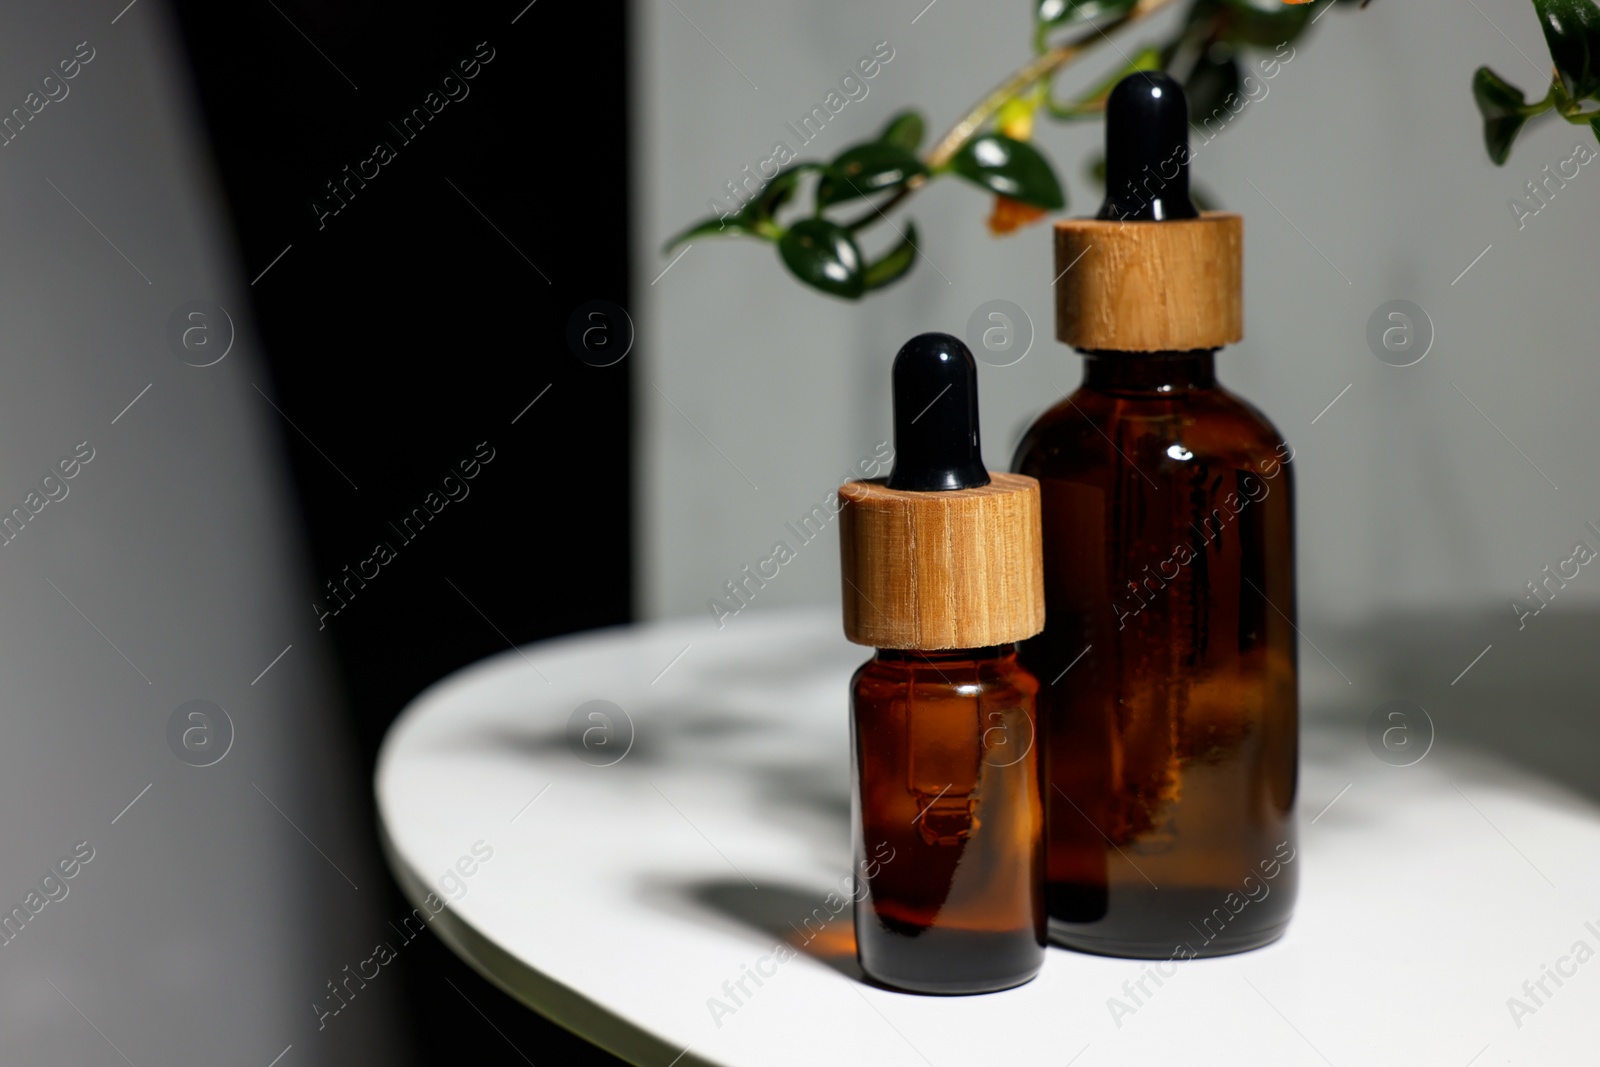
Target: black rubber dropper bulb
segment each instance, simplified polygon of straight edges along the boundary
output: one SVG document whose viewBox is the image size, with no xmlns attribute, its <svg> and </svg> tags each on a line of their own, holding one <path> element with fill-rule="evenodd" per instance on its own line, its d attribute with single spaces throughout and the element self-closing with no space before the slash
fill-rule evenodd
<svg viewBox="0 0 1600 1067">
<path fill-rule="evenodd" d="M 895 451 L 895 462 L 886 486 L 891 489 L 914 491 L 946 491 L 989 485 L 990 478 L 982 460 L 980 448 L 976 361 L 967 346 L 955 336 L 942 333 L 925 333 L 907 341 L 896 357 L 892 369 Z"/>
<path fill-rule="evenodd" d="M 1188 106 L 1181 84 L 1163 72 L 1155 71 L 1133 73 L 1118 83 L 1109 96 L 1106 107 L 1106 198 L 1096 217 L 1103 220 L 1150 221 L 1195 218 L 1199 213 L 1189 197 Z"/>
</svg>

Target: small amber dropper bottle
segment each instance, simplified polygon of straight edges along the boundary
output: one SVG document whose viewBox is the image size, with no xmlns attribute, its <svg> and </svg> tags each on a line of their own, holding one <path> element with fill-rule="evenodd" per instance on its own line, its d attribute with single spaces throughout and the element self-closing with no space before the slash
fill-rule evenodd
<svg viewBox="0 0 1600 1067">
<path fill-rule="evenodd" d="M 888 481 L 852 481 L 840 489 L 844 619 L 847 638 L 879 650 L 856 674 L 852 686 L 854 851 L 865 885 L 854 910 L 858 960 L 867 976 L 885 985 L 921 993 L 968 994 L 1007 989 L 1032 979 L 1042 964 L 1046 934 L 1042 894 L 1043 834 L 1035 709 L 1038 682 L 1017 660 L 1016 642 L 1039 632 L 1044 622 L 1038 485 L 1032 477 L 989 473 L 981 463 L 975 363 L 968 348 L 949 334 L 923 334 L 904 345 L 893 366 L 896 459 Z"/>
<path fill-rule="evenodd" d="M 1055 228 L 1058 337 L 1087 357 L 1082 387 L 1035 422 L 1020 445 L 1014 468 L 1041 481 L 1048 626 L 1024 647 L 1024 660 L 1047 684 L 1040 696 L 1047 806 L 1047 903 L 1051 938 L 1072 948 L 1125 957 L 1184 958 L 1242 951 L 1278 938 L 1290 919 L 1298 879 L 1293 818 L 1297 778 L 1297 659 L 1292 450 L 1261 413 L 1216 382 L 1213 352 L 1242 338 L 1242 221 L 1239 215 L 1197 212 L 1188 194 L 1187 108 L 1181 86 L 1162 73 L 1131 74 L 1114 89 L 1107 102 L 1107 199 L 1096 219 L 1063 220 Z"/>
</svg>

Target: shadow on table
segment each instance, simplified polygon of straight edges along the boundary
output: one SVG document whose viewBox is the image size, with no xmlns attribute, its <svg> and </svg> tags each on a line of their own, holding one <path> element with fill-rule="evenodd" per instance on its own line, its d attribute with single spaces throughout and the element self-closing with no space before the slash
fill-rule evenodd
<svg viewBox="0 0 1600 1067">
<path fill-rule="evenodd" d="M 1546 610 L 1519 631 L 1512 610 L 1388 615 L 1354 626 L 1308 624 L 1306 637 L 1322 650 L 1303 645 L 1302 672 L 1323 675 L 1305 687 L 1303 758 L 1308 766 L 1358 775 L 1405 772 L 1382 764 L 1367 745 L 1366 726 L 1377 710 L 1391 700 L 1410 700 L 1426 709 L 1434 725 L 1434 759 L 1446 753 L 1489 758 L 1479 766 L 1496 778 L 1494 767 L 1522 771 L 1557 790 L 1600 805 L 1600 610 Z M 785 943 L 854 979 L 862 979 L 855 957 L 849 906 L 823 925 L 817 917 L 828 916 L 827 889 L 763 884 L 759 890 L 738 879 L 718 879 L 659 887 L 686 913 L 703 921 L 729 921 L 762 936 L 758 944 Z M 759 783 L 759 813 L 777 829 L 809 825 L 812 836 L 824 829 L 838 849 L 848 838 L 848 782 L 814 759 L 776 763 L 769 758 L 740 769 Z M 1532 788 L 1529 779 L 1514 775 L 1502 779 L 1513 788 Z M 1327 822 L 1358 816 L 1335 807 Z M 1302 799 L 1302 824 L 1317 812 Z"/>
<path fill-rule="evenodd" d="M 684 743 L 710 747 L 772 733 L 771 725 L 734 714 L 693 706 L 662 703 L 644 709 L 634 706 L 631 717 L 635 722 L 648 714 L 649 728 L 636 727 L 627 747 L 625 756 L 616 762 L 620 772 L 659 767 L 674 762 L 675 746 Z M 564 758 L 574 753 L 575 741 L 566 729 L 553 729 L 533 723 L 514 728 L 497 725 L 465 738 L 463 744 L 479 749 L 506 752 L 541 760 L 551 757 Z M 605 766 L 606 751 L 598 748 L 589 750 L 596 766 Z"/>
<path fill-rule="evenodd" d="M 832 968 L 847 977 L 861 981 L 863 976 L 857 963 L 851 901 L 847 895 L 784 884 L 763 884 L 758 890 L 747 883 L 730 879 L 713 879 L 688 882 L 678 888 L 686 901 L 710 913 L 761 934 L 769 947 L 784 945 Z"/>
<path fill-rule="evenodd" d="M 1320 687 L 1304 703 L 1306 759 L 1321 762 L 1376 763 L 1364 737 L 1368 720 L 1389 700 L 1408 700 L 1424 707 L 1432 721 L 1436 746 L 1447 751 L 1471 750 L 1507 763 L 1600 804 L 1600 611 L 1554 605 L 1519 628 L 1513 610 L 1389 615 L 1355 627 L 1314 627 L 1306 633 L 1351 682 Z M 1301 673 L 1317 670 L 1331 675 L 1319 652 L 1302 645 Z"/>
<path fill-rule="evenodd" d="M 837 753 L 813 744 L 785 746 L 781 726 L 732 711 L 668 702 L 635 709 L 641 724 L 625 757 L 602 773 L 647 780 L 662 769 L 679 770 L 693 765 L 708 775 L 742 778 L 753 794 L 755 809 L 778 831 L 814 845 L 815 858 L 828 866 L 849 865 L 849 817 L 848 750 L 841 744 Z M 530 725 L 524 728 L 493 727 L 453 743 L 466 747 L 514 754 L 535 761 L 569 758 L 574 746 L 568 734 Z"/>
</svg>

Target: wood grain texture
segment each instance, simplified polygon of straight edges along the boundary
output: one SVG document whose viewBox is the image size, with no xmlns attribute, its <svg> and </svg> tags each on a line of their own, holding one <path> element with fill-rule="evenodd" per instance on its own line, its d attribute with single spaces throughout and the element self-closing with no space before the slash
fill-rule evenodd
<svg viewBox="0 0 1600 1067">
<path fill-rule="evenodd" d="M 1074 218 L 1055 222 L 1057 339 L 1078 349 L 1113 351 L 1181 351 L 1216 348 L 1242 339 L 1242 216 L 1207 212 L 1198 218 L 1157 222 L 1124 222 Z"/>
<path fill-rule="evenodd" d="M 989 486 L 945 492 L 890 491 L 881 480 L 849 482 L 838 491 L 844 503 L 840 518 L 844 628 L 849 641 L 879 648 L 926 650 L 976 648 L 1019 641 L 1041 632 L 1044 620 L 1040 489 L 1035 478 L 994 472 Z"/>
</svg>

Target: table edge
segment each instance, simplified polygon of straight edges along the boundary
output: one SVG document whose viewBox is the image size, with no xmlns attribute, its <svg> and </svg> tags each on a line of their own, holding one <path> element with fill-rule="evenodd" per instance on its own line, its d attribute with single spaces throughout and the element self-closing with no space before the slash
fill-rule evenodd
<svg viewBox="0 0 1600 1067">
<path fill-rule="evenodd" d="M 455 954 L 503 992 L 555 1024 L 637 1067 L 722 1067 L 717 1062 L 697 1055 L 691 1046 L 679 1048 L 527 964 L 491 940 L 450 908 L 448 901 L 427 926 Z M 404 897 L 416 908 L 425 908 L 425 898 L 434 895 L 424 880 L 411 870 L 383 826 L 378 827 L 381 851 Z"/>
</svg>

